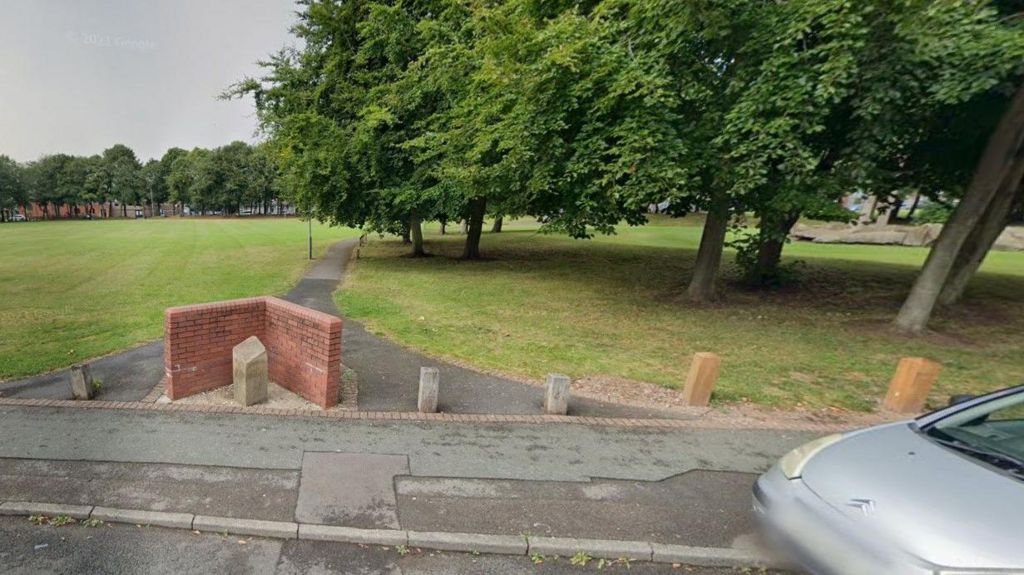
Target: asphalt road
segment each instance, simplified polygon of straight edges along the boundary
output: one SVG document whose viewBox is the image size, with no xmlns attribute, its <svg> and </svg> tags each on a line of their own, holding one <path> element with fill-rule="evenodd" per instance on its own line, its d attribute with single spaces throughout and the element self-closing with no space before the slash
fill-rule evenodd
<svg viewBox="0 0 1024 575">
<path fill-rule="evenodd" d="M 34 525 L 23 518 L 0 517 L 0 571 L 8 575 L 47 573 L 62 574 L 204 574 L 230 575 L 239 574 L 324 574 L 489 575 L 608 573 L 714 575 L 732 575 L 751 571 L 642 563 L 602 565 L 593 560 L 585 567 L 574 566 L 565 558 L 547 558 L 540 565 L 525 557 L 444 553 L 410 549 L 404 556 L 395 548 L 362 546 L 323 542 L 228 536 L 157 528 L 106 524 L 90 528 L 79 525 L 56 527 Z"/>
</svg>

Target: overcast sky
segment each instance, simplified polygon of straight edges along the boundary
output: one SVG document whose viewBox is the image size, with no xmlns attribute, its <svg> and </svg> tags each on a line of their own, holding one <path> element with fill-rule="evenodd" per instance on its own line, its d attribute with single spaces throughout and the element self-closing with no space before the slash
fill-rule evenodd
<svg viewBox="0 0 1024 575">
<path fill-rule="evenodd" d="M 287 44 L 296 43 L 287 31 L 294 21 L 295 2 L 287 0 L 0 0 L 0 152 L 22 162 L 58 152 L 90 156 L 117 142 L 132 147 L 142 160 L 161 156 L 168 147 L 216 147 L 237 139 L 252 141 L 256 123 L 251 100 L 221 101 L 216 96 L 237 80 L 260 71 L 254 63 Z"/>
</svg>

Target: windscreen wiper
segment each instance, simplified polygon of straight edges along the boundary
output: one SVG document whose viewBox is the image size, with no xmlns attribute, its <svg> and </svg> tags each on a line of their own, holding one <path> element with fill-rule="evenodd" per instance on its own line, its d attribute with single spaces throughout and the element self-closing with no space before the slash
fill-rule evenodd
<svg viewBox="0 0 1024 575">
<path fill-rule="evenodd" d="M 1013 469 L 1006 469 L 1018 477 L 1024 477 L 1024 462 L 1012 456 L 996 451 L 974 446 L 958 440 L 952 439 L 945 439 L 938 437 L 934 434 L 929 434 L 932 440 L 942 445 L 983 458 L 995 460 L 1003 464 L 1009 464 Z"/>
</svg>

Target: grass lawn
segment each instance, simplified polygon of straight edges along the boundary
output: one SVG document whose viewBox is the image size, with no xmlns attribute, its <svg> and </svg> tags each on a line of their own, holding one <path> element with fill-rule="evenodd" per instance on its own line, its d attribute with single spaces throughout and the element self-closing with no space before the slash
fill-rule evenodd
<svg viewBox="0 0 1024 575">
<path fill-rule="evenodd" d="M 44 222 L 0 225 L 0 380 L 48 371 L 162 336 L 163 310 L 169 306 L 257 295 L 284 293 L 301 275 L 307 264 L 306 223 L 293 219 L 174 219 Z M 355 230 L 317 226 L 313 229 L 315 255 L 336 239 L 358 235 Z"/>
<path fill-rule="evenodd" d="M 375 240 L 365 248 L 338 300 L 346 315 L 366 322 L 370 329 L 429 353 L 516 375 L 538 378 L 549 372 L 563 372 L 575 377 L 611 377 L 681 387 L 693 351 L 714 351 L 724 358 L 714 402 L 751 402 L 768 406 L 871 410 L 877 405 L 901 356 L 921 355 L 940 360 L 945 366 L 930 401 L 937 405 L 953 392 L 979 392 L 1024 382 L 1024 253 L 992 252 L 963 305 L 937 314 L 934 334 L 909 340 L 887 329 L 928 250 L 915 248 L 797 243 L 786 246 L 787 261 L 799 260 L 799 284 L 775 291 L 751 291 L 738 286 L 731 255 L 727 253 L 723 300 L 712 306 L 696 306 L 684 298 L 701 228 L 686 220 L 660 220 L 641 228 L 623 227 L 618 235 L 583 241 L 535 233 L 529 223 L 507 223 L 502 234 L 485 234 L 481 248 L 488 261 L 459 262 L 463 236 L 439 236 L 432 225 L 426 246 L 436 257 L 417 259 L 403 257 L 408 249 L 395 240 Z"/>
</svg>

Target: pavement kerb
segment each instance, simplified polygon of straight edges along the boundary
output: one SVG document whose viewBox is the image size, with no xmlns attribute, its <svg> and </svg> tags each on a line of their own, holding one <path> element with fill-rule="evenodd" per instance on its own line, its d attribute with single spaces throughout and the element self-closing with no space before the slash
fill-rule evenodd
<svg viewBox="0 0 1024 575">
<path fill-rule="evenodd" d="M 52 517 L 63 515 L 80 520 L 89 518 L 93 510 L 93 506 L 56 503 L 36 502 L 9 501 L 0 504 L 0 515 L 22 515 L 26 516 L 41 515 Z"/>
<path fill-rule="evenodd" d="M 65 515 L 81 520 L 92 518 L 109 522 L 282 539 L 299 539 L 387 546 L 404 546 L 454 552 L 503 554 L 523 556 L 537 554 L 571 557 L 579 551 L 593 558 L 638 560 L 651 562 L 739 568 L 776 566 L 769 558 L 756 552 L 730 548 L 697 547 L 636 541 L 498 535 L 477 533 L 429 532 L 383 529 L 363 529 L 328 525 L 247 519 L 108 507 L 40 502 L 0 502 L 0 515 L 43 515 L 48 516 Z"/>
<path fill-rule="evenodd" d="M 382 421 L 410 423 L 544 424 L 569 424 L 608 427 L 643 427 L 685 429 L 767 429 L 785 431 L 807 431 L 825 433 L 850 430 L 851 425 L 847 423 L 832 424 L 812 422 L 803 423 L 781 422 L 777 424 L 760 421 L 737 421 L 723 422 L 698 418 L 694 419 L 617 418 L 564 415 L 538 415 L 469 414 L 402 412 L 378 412 L 335 409 L 323 411 L 254 407 L 205 405 L 92 400 L 88 401 L 45 399 L 0 398 L 0 406 L 50 408 L 134 410 L 183 413 L 238 414 L 271 417 L 311 417 L 353 421 Z"/>
</svg>

